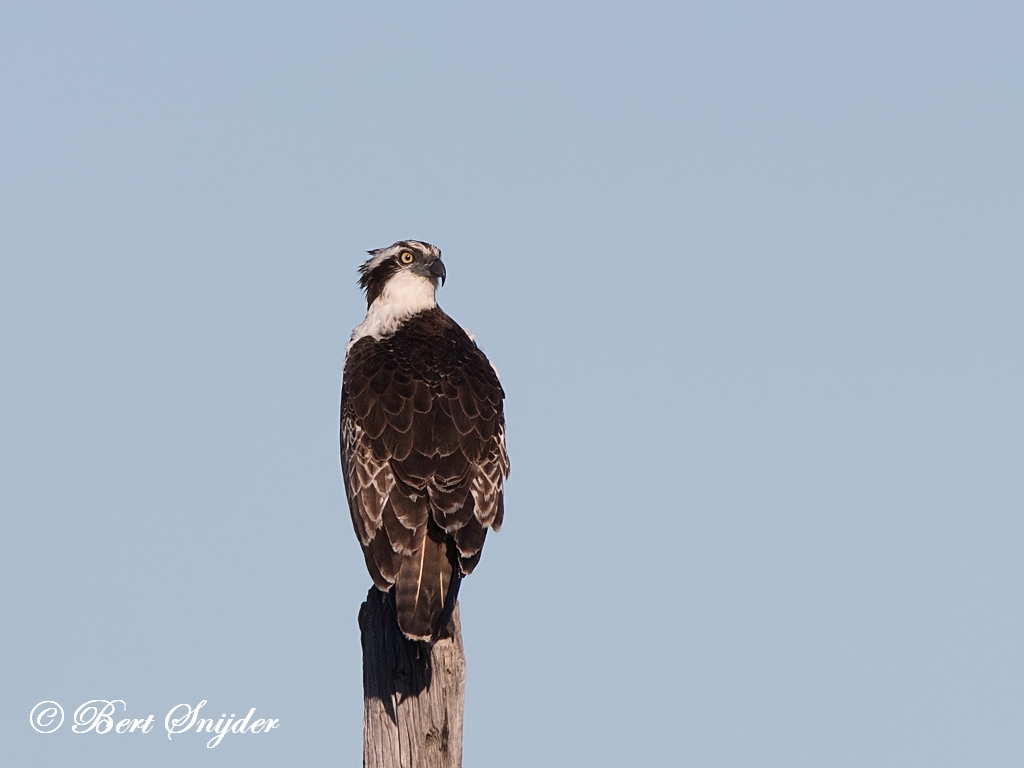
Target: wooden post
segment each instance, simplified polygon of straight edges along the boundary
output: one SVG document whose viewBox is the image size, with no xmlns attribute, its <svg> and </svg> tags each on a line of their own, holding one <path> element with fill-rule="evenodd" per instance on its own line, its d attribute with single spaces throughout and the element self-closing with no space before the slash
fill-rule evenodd
<svg viewBox="0 0 1024 768">
<path fill-rule="evenodd" d="M 371 587 L 359 613 L 363 662 L 364 708 L 364 768 L 462 768 L 462 729 L 465 682 L 465 662 L 457 602 L 444 636 L 432 644 L 407 640 L 398 628 L 392 596 Z"/>
</svg>

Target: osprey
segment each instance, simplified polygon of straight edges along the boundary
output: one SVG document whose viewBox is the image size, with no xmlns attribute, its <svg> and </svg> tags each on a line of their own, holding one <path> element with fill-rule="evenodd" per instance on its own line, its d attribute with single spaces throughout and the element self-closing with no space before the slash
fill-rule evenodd
<svg viewBox="0 0 1024 768">
<path fill-rule="evenodd" d="M 385 593 L 393 589 L 399 629 L 412 640 L 436 640 L 447 626 L 462 578 L 478 564 L 488 527 L 498 531 L 503 520 L 503 482 L 509 472 L 503 411 L 504 393 L 492 366 L 470 336 L 435 303 L 435 291 L 447 274 L 438 247 L 410 239 L 372 252 L 359 271 L 368 306 L 365 320 L 354 329 L 346 352 L 341 397 L 341 462 L 350 513 L 374 586 Z"/>
</svg>

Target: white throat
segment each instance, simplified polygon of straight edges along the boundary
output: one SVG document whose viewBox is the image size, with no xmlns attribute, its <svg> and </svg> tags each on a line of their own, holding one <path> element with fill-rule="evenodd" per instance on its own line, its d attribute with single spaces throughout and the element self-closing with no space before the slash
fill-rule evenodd
<svg viewBox="0 0 1024 768">
<path fill-rule="evenodd" d="M 367 335 L 379 340 L 393 334 L 410 317 L 419 312 L 436 306 L 434 283 L 428 278 L 402 269 L 387 281 L 381 294 L 369 307 L 364 321 L 354 329 L 346 351 L 346 355 L 354 343 Z"/>
</svg>

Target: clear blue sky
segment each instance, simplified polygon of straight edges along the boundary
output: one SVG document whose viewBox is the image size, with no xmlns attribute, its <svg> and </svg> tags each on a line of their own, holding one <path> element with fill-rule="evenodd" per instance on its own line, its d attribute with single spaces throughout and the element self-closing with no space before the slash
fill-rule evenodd
<svg viewBox="0 0 1024 768">
<path fill-rule="evenodd" d="M 337 457 L 337 406 L 345 341 L 365 311 L 355 273 L 366 249 L 413 237 L 442 247 L 449 274 L 439 302 L 475 334 L 504 377 L 512 468 L 505 523 L 461 593 L 468 666 L 466 766 L 1015 766 L 1024 763 L 1024 342 L 1024 6 L 1018 3 L 73 3 L 8 3 L 0 6 L 0 672 L 0 752 L 12 766 L 357 766 L 361 748 L 361 674 L 356 611 L 370 584 L 347 515 Z M 233 736 L 211 751 L 195 736 L 34 733 L 28 711 L 43 698 L 73 709 L 95 698 L 126 700 L 129 716 L 162 718 L 173 705 L 207 699 L 215 715 L 256 709 L 282 726 L 264 737 Z"/>
</svg>

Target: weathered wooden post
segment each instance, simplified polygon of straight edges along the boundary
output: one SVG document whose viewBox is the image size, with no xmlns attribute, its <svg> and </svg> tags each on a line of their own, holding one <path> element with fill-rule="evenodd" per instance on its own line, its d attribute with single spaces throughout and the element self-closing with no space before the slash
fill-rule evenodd
<svg viewBox="0 0 1024 768">
<path fill-rule="evenodd" d="M 442 637 L 433 643 L 411 641 L 402 635 L 396 620 L 393 593 L 383 593 L 372 586 L 359 612 L 363 661 L 364 711 L 364 768 L 461 768 L 465 667 L 458 603 Z"/>
</svg>

